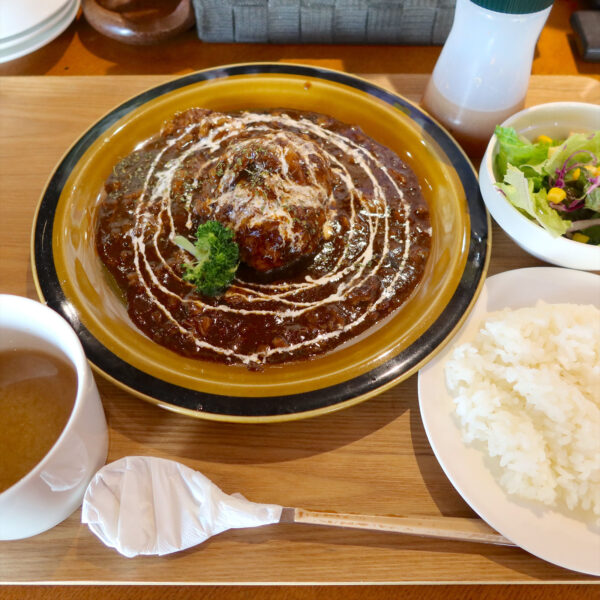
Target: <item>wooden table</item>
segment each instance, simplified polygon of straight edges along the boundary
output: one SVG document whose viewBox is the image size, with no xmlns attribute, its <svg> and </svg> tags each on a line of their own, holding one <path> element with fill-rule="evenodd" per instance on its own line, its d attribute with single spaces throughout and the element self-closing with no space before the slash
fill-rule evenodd
<svg viewBox="0 0 600 600">
<path fill-rule="evenodd" d="M 369 46 L 306 44 L 220 44 L 200 43 L 194 29 L 154 47 L 130 46 L 107 38 L 97 33 L 80 14 L 76 21 L 60 36 L 49 45 L 29 55 L 0 65 L 0 75 L 55 75 L 66 76 L 89 75 L 119 75 L 185 73 L 218 65 L 249 61 L 293 62 L 343 70 L 351 73 L 408 74 L 431 73 L 441 50 L 441 46 Z M 575 11 L 590 8 L 588 0 L 554 0 L 553 7 L 536 46 L 532 68 L 533 74 L 578 74 L 600 78 L 599 64 L 582 61 L 575 46 L 574 34 L 569 24 L 570 15 Z"/>
<path fill-rule="evenodd" d="M 339 511 L 384 514 L 475 516 L 442 473 L 427 441 L 419 415 L 415 376 L 380 396 L 344 411 L 300 422 L 250 426 L 197 421 L 150 406 L 98 377 L 98 382 L 110 429 L 109 461 L 134 453 L 174 458 L 206 474 L 226 492 L 240 491 L 254 501 Z M 437 583 L 590 582 L 592 578 L 548 564 L 519 549 L 312 526 L 282 525 L 226 532 L 198 547 L 171 556 L 126 559 L 101 544 L 79 521 L 79 511 L 54 529 L 28 540 L 0 543 L 0 582 L 106 582 L 230 584 L 237 583 Z M 30 232 L 34 211 L 44 184 L 61 155 L 86 128 L 116 104 L 149 87 L 165 81 L 165 76 L 109 76 L 105 77 L 4 77 L 0 82 L 0 292 L 36 298 L 29 259 Z M 600 103 L 600 81 L 582 76 L 532 76 L 527 104 L 570 99 Z M 492 258 L 489 273 L 543 264 L 519 249 L 494 225 Z M 416 101 L 421 98 L 427 75 L 379 75 L 367 77 Z"/>
</svg>

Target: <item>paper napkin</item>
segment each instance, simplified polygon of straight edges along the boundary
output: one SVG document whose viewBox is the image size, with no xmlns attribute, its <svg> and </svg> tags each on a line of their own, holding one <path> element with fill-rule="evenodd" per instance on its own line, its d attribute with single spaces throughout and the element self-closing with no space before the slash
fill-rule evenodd
<svg viewBox="0 0 600 600">
<path fill-rule="evenodd" d="M 247 500 L 239 494 L 228 495 L 202 474 L 174 461 L 152 457 L 134 456 L 123 458 L 105 466 L 94 476 L 85 493 L 82 508 L 82 521 L 108 546 L 113 547 L 124 556 L 131 557 L 139 555 L 164 555 L 194 546 L 227 529 L 253 527 L 279 522 L 282 506 L 256 503 Z"/>
</svg>

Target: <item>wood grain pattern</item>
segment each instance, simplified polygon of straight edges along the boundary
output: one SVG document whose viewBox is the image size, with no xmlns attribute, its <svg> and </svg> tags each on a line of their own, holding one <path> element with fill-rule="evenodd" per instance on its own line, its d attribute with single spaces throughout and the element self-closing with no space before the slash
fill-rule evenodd
<svg viewBox="0 0 600 600">
<path fill-rule="evenodd" d="M 341 586 L 337 585 L 289 586 L 163 586 L 15 586 L 0 588 L 0 600 L 198 600 L 400 600 L 505 600 L 598 600 L 598 586 L 565 584 L 558 586 L 528 584 L 524 585 L 423 585 L 409 586 L 371 585 Z"/>
<path fill-rule="evenodd" d="M 266 61 L 308 64 L 356 73 L 432 73 L 442 46 L 419 46 L 403 45 L 369 46 L 313 44 L 214 44 L 201 42 L 193 29 L 159 45 L 144 47 L 130 46 L 103 36 L 93 29 L 81 13 L 70 27 L 53 42 L 31 54 L 0 65 L 0 75 L 57 75 L 62 76 L 101 75 L 181 74 L 218 65 L 249 61 Z M 600 79 L 600 72 L 597 63 L 582 61 L 577 50 L 569 18 L 573 11 L 590 8 L 589 0 L 555 0 L 550 14 L 536 46 L 532 69 L 533 74 L 586 75 Z"/>
<path fill-rule="evenodd" d="M 436 517 L 404 517 L 392 516 L 348 514 L 319 511 L 310 511 L 300 508 L 284 508 L 280 522 L 320 525 L 389 532 L 444 539 L 486 543 L 514 546 L 512 542 L 491 528 L 482 520 L 478 518 L 450 517 L 446 516 Z M 287 515 L 288 511 L 292 514 Z"/>
<path fill-rule="evenodd" d="M 132 453 L 172 458 L 206 474 L 226 492 L 242 491 L 250 500 L 321 510 L 387 515 L 471 517 L 475 516 L 446 479 L 428 444 L 418 411 L 416 376 L 375 398 L 347 410 L 305 421 L 255 426 L 195 421 L 142 402 L 103 379 L 97 379 L 110 427 L 109 461 Z M 229 531 L 187 551 L 164 558 L 150 557 L 126 559 L 104 546 L 80 524 L 79 510 L 55 529 L 27 540 L 0 543 L 0 582 L 97 582 L 244 583 L 451 582 L 455 583 L 560 582 L 585 582 L 593 579 L 549 564 L 519 549 L 463 542 L 443 541 L 384 533 L 313 526 L 274 525 L 253 530 Z M 121 77 L 29 78 L 3 78 L 0 84 L 0 291 L 36 298 L 29 259 L 30 231 L 38 198 L 56 162 L 82 132 L 116 104 L 149 87 L 164 81 L 164 77 L 125 76 Z M 600 102 L 600 83 L 590 78 L 576 77 L 533 76 L 527 103 L 567 98 Z M 520 250 L 494 226 L 491 274 L 507 269 L 544 264 Z M 416 74 L 374 79 L 418 102 L 427 78 Z"/>
</svg>

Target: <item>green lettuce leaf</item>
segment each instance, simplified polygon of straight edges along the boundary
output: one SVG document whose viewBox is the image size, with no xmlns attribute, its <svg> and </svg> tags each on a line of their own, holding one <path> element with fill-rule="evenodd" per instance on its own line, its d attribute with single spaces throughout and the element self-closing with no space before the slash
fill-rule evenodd
<svg viewBox="0 0 600 600">
<path fill-rule="evenodd" d="M 594 211 L 600 213 L 600 187 L 596 187 L 596 188 L 586 195 L 585 202 L 585 207 Z"/>
<path fill-rule="evenodd" d="M 495 133 L 499 145 L 499 149 L 496 159 L 496 168 L 499 179 L 503 179 L 507 171 L 508 163 L 517 167 L 523 165 L 538 165 L 548 158 L 548 149 L 551 145 L 547 143 L 533 143 L 518 134 L 514 128 L 510 127 L 506 127 L 496 126 Z"/>
<path fill-rule="evenodd" d="M 554 176 L 557 169 L 561 169 L 565 161 L 576 151 L 591 151 L 598 157 L 600 150 L 600 130 L 590 133 L 579 133 L 571 134 L 559 148 L 548 159 L 543 165 L 544 172 L 550 175 Z M 569 163 L 582 162 L 587 162 L 591 157 L 583 152 L 573 157 Z"/>
<path fill-rule="evenodd" d="M 512 164 L 508 164 L 503 183 L 496 183 L 497 187 L 503 191 L 511 204 L 536 221 L 545 229 L 557 237 L 565 234 L 571 225 L 571 221 L 562 219 L 556 210 L 549 205 L 545 188 L 541 188 L 538 192 L 534 192 L 534 182 L 526 178 L 523 172 Z"/>
<path fill-rule="evenodd" d="M 586 235 L 591 239 L 587 243 L 595 245 L 600 245 L 600 225 L 596 225 L 579 231 L 583 234 Z"/>
</svg>

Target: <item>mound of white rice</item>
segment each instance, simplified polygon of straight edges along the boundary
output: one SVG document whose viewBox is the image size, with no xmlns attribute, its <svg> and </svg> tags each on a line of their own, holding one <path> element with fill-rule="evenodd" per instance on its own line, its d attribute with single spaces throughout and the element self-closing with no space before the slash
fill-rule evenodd
<svg viewBox="0 0 600 600">
<path fill-rule="evenodd" d="M 472 343 L 464 344 L 456 348 L 445 366 L 446 383 L 453 397 L 465 442 L 482 441 L 488 453 L 498 463 L 501 471 L 500 484 L 508 493 L 554 506 L 566 505 L 569 509 L 586 511 L 593 521 L 600 522 L 600 311 L 593 306 L 539 303 L 536 307 L 502 311 L 488 316 Z"/>
</svg>

